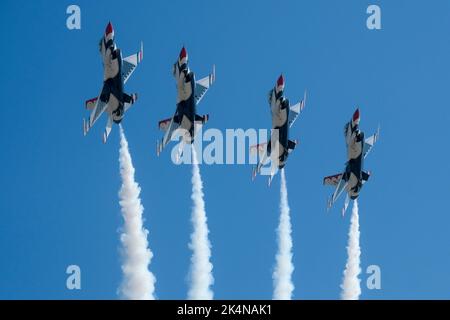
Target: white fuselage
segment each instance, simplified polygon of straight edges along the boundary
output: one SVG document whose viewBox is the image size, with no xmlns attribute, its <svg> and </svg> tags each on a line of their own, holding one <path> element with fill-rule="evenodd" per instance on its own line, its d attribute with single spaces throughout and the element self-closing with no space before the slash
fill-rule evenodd
<svg viewBox="0 0 450 320">
<path fill-rule="evenodd" d="M 181 101 L 185 101 L 189 99 L 193 93 L 192 90 L 192 85 L 191 81 L 186 81 L 186 72 L 187 74 L 190 72 L 187 68 L 187 72 L 181 71 L 178 65 L 178 63 L 175 64 L 174 76 L 176 80 L 177 92 L 177 104 L 181 102 Z"/>
<path fill-rule="evenodd" d="M 272 120 L 271 145 L 271 152 L 270 156 L 272 163 L 272 170 L 274 170 L 281 165 L 280 159 L 286 151 L 286 149 L 280 141 L 281 135 L 283 134 L 282 130 L 286 130 L 284 127 L 288 119 L 288 108 L 281 109 L 284 97 L 277 98 L 275 93 L 277 89 L 273 89 L 270 94 L 270 105 L 272 116 Z"/>
<path fill-rule="evenodd" d="M 271 94 L 270 104 L 271 108 L 272 118 L 272 128 L 282 127 L 286 122 L 288 117 L 287 111 L 286 107 L 285 109 L 281 109 L 281 99 L 283 98 L 278 99 L 276 98 L 275 89 L 274 89 Z"/>
<path fill-rule="evenodd" d="M 361 155 L 362 151 L 362 144 L 361 142 L 357 142 L 357 137 L 358 131 L 356 130 L 352 131 L 351 128 L 351 122 L 347 127 L 345 135 L 347 148 L 347 156 L 348 160 L 355 159 L 356 159 Z"/>
<path fill-rule="evenodd" d="M 195 136 L 195 126 L 193 131 L 191 130 L 195 123 L 187 116 L 186 112 L 189 112 L 188 103 L 182 104 L 188 101 L 192 96 L 193 92 L 192 88 L 193 86 L 192 81 L 195 81 L 193 77 L 187 80 L 186 75 L 190 73 L 189 67 L 184 70 L 184 71 L 180 69 L 178 62 L 174 65 L 173 75 L 175 76 L 177 91 L 177 104 L 178 116 L 181 117 L 179 127 L 183 131 L 179 132 L 182 134 L 183 140 L 186 143 L 191 143 L 193 136 L 192 138 L 191 134 Z"/>
<path fill-rule="evenodd" d="M 346 127 L 345 137 L 347 148 L 347 157 L 348 161 L 352 161 L 356 160 L 361 156 L 363 143 L 361 141 L 357 142 L 357 137 L 360 131 L 356 128 L 352 129 L 352 122 L 348 122 L 350 123 Z M 359 191 L 355 193 L 355 188 L 359 182 L 359 178 L 355 174 L 355 172 L 351 169 L 348 181 L 347 190 L 349 197 L 357 197 Z"/>
<path fill-rule="evenodd" d="M 105 83 L 105 81 L 115 79 L 118 75 L 120 71 L 120 56 L 117 56 L 114 60 L 113 57 L 112 51 L 117 49 L 115 44 L 111 47 L 105 48 L 105 40 L 101 41 L 101 53 L 103 65 L 103 79 Z M 117 97 L 111 92 L 109 96 L 108 105 L 108 111 L 111 113 L 116 110 L 119 106 L 119 101 Z"/>
<path fill-rule="evenodd" d="M 103 63 L 104 71 L 104 75 L 103 80 L 106 81 L 106 80 L 115 78 L 118 74 L 120 69 L 119 66 L 119 58 L 117 57 L 113 60 L 112 53 L 112 48 L 114 51 L 115 47 L 114 43 L 114 47 L 111 47 L 105 48 L 105 41 L 102 41 L 101 50 L 102 59 Z"/>
</svg>

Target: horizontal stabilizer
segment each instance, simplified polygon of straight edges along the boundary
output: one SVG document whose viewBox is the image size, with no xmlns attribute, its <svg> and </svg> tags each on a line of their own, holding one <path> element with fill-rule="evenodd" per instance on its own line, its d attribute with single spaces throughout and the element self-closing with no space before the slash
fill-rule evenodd
<svg viewBox="0 0 450 320">
<path fill-rule="evenodd" d="M 93 110 L 95 107 L 96 103 L 98 99 L 97 97 L 95 98 L 90 99 L 85 102 L 85 108 L 88 110 Z"/>
<path fill-rule="evenodd" d="M 267 147 L 267 142 L 265 143 L 263 143 L 251 146 L 250 149 L 250 154 L 254 155 L 256 154 L 260 155 L 266 151 Z"/>
<path fill-rule="evenodd" d="M 172 118 L 167 118 L 169 119 L 166 119 L 159 121 L 158 125 L 159 129 L 163 131 L 167 131 L 167 130 L 169 127 L 172 120 Z"/>
<path fill-rule="evenodd" d="M 326 177 L 323 179 L 323 183 L 324 185 L 337 186 L 343 174 L 341 173 L 339 174 L 338 174 Z"/>
</svg>

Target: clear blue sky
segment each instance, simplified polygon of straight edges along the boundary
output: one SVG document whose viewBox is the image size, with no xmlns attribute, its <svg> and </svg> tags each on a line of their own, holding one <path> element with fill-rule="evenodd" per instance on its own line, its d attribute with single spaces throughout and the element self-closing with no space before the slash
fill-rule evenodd
<svg viewBox="0 0 450 320">
<path fill-rule="evenodd" d="M 374 174 L 360 197 L 363 299 L 450 298 L 450 223 L 447 180 L 450 175 L 448 141 L 450 66 L 450 1 L 315 1 L 76 1 L 82 12 L 82 30 L 70 32 L 66 27 L 68 1 L 4 1 L 0 12 L 2 124 L 0 128 L 1 149 L 0 236 L 0 298 L 115 299 L 120 280 L 119 228 L 123 225 L 117 196 L 120 185 L 118 156 L 119 134 L 116 126 L 106 146 L 100 141 L 105 119 L 101 119 L 86 138 L 82 133 L 82 118 L 87 115 L 83 102 L 99 93 L 103 74 L 97 44 L 109 19 L 114 23 L 117 42 L 125 54 L 136 52 L 142 39 L 145 45 L 145 59 L 126 86 L 128 92 L 140 92 L 140 100 L 123 121 L 136 170 L 136 178 L 142 188 L 145 223 L 154 257 L 150 268 L 157 278 L 156 293 L 159 299 L 185 299 L 189 258 L 191 167 L 172 165 L 168 151 L 158 159 L 155 154 L 156 139 L 161 136 L 156 122 L 174 113 L 176 89 L 170 69 L 184 43 L 189 51 L 190 65 L 198 76 L 206 75 L 215 63 L 218 81 L 201 103 L 201 113 L 210 113 L 209 128 L 268 128 L 270 123 L 266 94 L 282 71 L 287 79 L 286 94 L 293 102 L 301 98 L 306 87 L 309 93 L 307 107 L 290 134 L 302 142 L 287 164 L 287 177 L 293 228 L 295 299 L 338 299 L 345 260 L 349 217 L 341 220 L 339 206 L 327 215 L 325 202 L 332 190 L 322 186 L 322 177 L 342 170 L 345 159 L 343 127 L 357 105 L 362 109 L 362 129 L 370 134 L 381 124 L 381 139 L 365 164 Z M 215 281 L 213 288 L 216 298 L 271 298 L 279 199 L 279 175 L 269 189 L 264 178 L 251 182 L 251 166 L 202 166 Z M 82 271 L 82 291 L 68 291 L 65 287 L 67 265 L 78 264 Z M 369 291 L 365 286 L 365 269 L 375 263 L 382 269 L 382 290 Z M 382 31 L 369 31 L 366 27 L 367 5 L 378 4 L 382 10 Z"/>
</svg>

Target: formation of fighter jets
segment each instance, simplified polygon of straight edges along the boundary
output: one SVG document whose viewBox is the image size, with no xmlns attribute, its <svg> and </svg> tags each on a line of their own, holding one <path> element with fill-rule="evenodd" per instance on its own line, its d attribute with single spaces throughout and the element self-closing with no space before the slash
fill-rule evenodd
<svg viewBox="0 0 450 320">
<path fill-rule="evenodd" d="M 102 140 L 105 144 L 111 131 L 113 123 L 119 124 L 128 110 L 137 100 L 137 94 L 128 94 L 124 92 L 124 86 L 136 68 L 143 58 L 143 44 L 138 52 L 123 59 L 121 51 L 116 45 L 113 25 L 109 22 L 99 44 L 99 49 L 103 64 L 103 87 L 98 97 L 86 101 L 85 106 L 91 113 L 88 122 L 83 118 L 83 130 L 85 136 L 105 111 L 108 117 Z M 182 139 L 177 154 L 177 160 L 181 157 L 185 144 L 193 144 L 197 130 L 197 126 L 205 124 L 209 120 L 209 115 L 197 115 L 197 107 L 207 91 L 215 81 L 215 66 L 213 66 L 212 73 L 197 81 L 194 73 L 189 69 L 187 49 L 183 46 L 177 60 L 173 66 L 173 76 L 175 77 L 177 92 L 176 109 L 174 115 L 170 118 L 159 121 L 159 127 L 164 133 L 163 139 L 157 141 L 157 152 L 158 156 L 176 135 Z M 296 148 L 298 141 L 289 139 L 289 131 L 304 108 L 306 103 L 306 90 L 303 99 L 292 106 L 284 94 L 285 82 L 284 76 L 280 75 L 274 87 L 269 91 L 268 98 L 272 119 L 271 135 L 268 142 L 262 143 L 251 147 L 251 152 L 257 152 L 259 160 L 252 173 L 252 180 L 261 173 L 261 169 L 266 165 L 270 166 L 269 187 L 276 172 L 285 167 L 289 154 Z M 347 194 L 342 212 L 343 216 L 351 200 L 357 199 L 363 186 L 370 176 L 370 172 L 363 170 L 364 160 L 378 139 L 380 130 L 366 139 L 363 132 L 359 130 L 360 112 L 358 108 L 354 113 L 352 119 L 345 125 L 344 132 L 347 149 L 347 162 L 343 172 L 335 175 L 324 177 L 323 184 L 336 187 L 328 202 L 328 210 L 335 203 L 344 190 Z"/>
<path fill-rule="evenodd" d="M 103 86 L 100 95 L 97 97 L 86 101 L 85 105 L 87 110 L 91 110 L 89 121 L 83 120 L 83 124 L 84 134 L 85 136 L 104 111 L 107 112 L 108 116 L 107 124 L 103 136 L 103 142 L 105 143 L 111 131 L 113 122 L 119 124 L 127 111 L 137 100 L 137 94 L 126 94 L 123 88 L 126 83 L 137 66 L 143 60 L 143 45 L 141 42 L 141 50 L 137 53 L 122 59 L 122 52 L 117 46 L 115 42 L 115 34 L 112 24 L 108 23 L 104 34 L 99 43 L 99 50 L 102 58 L 103 66 Z"/>
<path fill-rule="evenodd" d="M 363 170 L 364 160 L 367 156 L 378 139 L 379 135 L 379 130 L 373 135 L 365 139 L 364 132 L 359 130 L 360 116 L 360 112 L 358 108 L 354 113 L 352 119 L 344 126 L 344 133 L 347 150 L 347 160 L 345 168 L 343 172 L 332 176 L 325 177 L 323 181 L 324 185 L 330 185 L 336 187 L 335 191 L 328 201 L 328 208 L 330 208 L 344 191 L 348 192 L 346 198 L 342 212 L 343 217 L 351 200 L 357 199 L 362 187 L 368 180 L 371 172 Z"/>
<path fill-rule="evenodd" d="M 209 120 L 209 115 L 205 115 L 201 116 L 196 113 L 197 106 L 203 97 L 215 80 L 215 68 L 213 65 L 213 71 L 208 76 L 196 81 L 194 72 L 191 71 L 188 66 L 188 53 L 184 46 L 180 52 L 178 60 L 173 66 L 173 76 L 175 77 L 177 89 L 177 95 L 176 110 L 174 116 L 159 122 L 159 127 L 165 134 L 161 141 L 157 143 L 157 154 L 158 156 L 171 140 L 174 135 L 177 131 L 182 133 L 183 143 L 179 144 L 179 149 L 177 153 L 177 161 L 181 156 L 184 148 L 184 144 L 193 144 L 196 132 L 196 124 L 204 124 Z"/>
<path fill-rule="evenodd" d="M 283 75 L 280 75 L 274 88 L 269 91 L 268 100 L 271 111 L 272 119 L 272 124 L 271 137 L 268 142 L 259 144 L 251 147 L 251 152 L 257 152 L 259 155 L 259 163 L 254 167 L 252 177 L 253 179 L 261 172 L 261 168 L 269 162 L 271 166 L 268 185 L 270 186 L 272 180 L 278 169 L 284 169 L 289 155 L 296 147 L 298 140 L 289 140 L 289 129 L 293 124 L 305 106 L 306 98 L 306 91 L 303 100 L 296 104 L 291 106 L 289 101 L 284 95 L 285 81 Z"/>
</svg>

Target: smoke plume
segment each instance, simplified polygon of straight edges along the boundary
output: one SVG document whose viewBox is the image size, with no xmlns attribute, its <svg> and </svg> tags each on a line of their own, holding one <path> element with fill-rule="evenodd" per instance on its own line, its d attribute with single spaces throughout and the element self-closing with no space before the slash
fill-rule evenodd
<svg viewBox="0 0 450 320">
<path fill-rule="evenodd" d="M 143 219 L 142 214 L 144 209 L 141 203 L 140 196 L 140 188 L 134 179 L 135 171 L 129 151 L 127 141 L 121 125 L 120 127 L 120 172 L 122 180 L 122 184 L 119 195 L 121 210 L 124 221 L 123 232 L 120 237 L 122 245 L 123 261 L 122 267 L 123 275 L 123 280 L 119 290 L 121 297 L 125 299 L 138 300 L 153 300 L 155 284 L 156 280 L 154 276 L 149 270 L 149 266 L 153 255 L 149 248 L 147 240 L 148 232 L 143 226 Z"/>
<path fill-rule="evenodd" d="M 276 266 L 273 275 L 274 288 L 273 299 L 278 300 L 291 300 L 294 287 L 291 277 L 294 270 L 294 267 L 292 261 L 292 248 L 293 246 L 291 234 L 290 209 L 288 203 L 288 197 L 285 173 L 284 168 L 281 171 L 280 200 L 280 210 L 279 225 L 277 230 L 278 242 L 278 252 L 276 256 Z"/>
<path fill-rule="evenodd" d="M 358 277 L 361 271 L 360 264 L 360 255 L 361 253 L 359 241 L 360 237 L 359 224 L 359 220 L 358 205 L 357 200 L 354 200 L 352 211 L 351 223 L 350 227 L 348 243 L 347 250 L 348 258 L 345 269 L 343 275 L 343 281 L 341 285 L 342 292 L 341 293 L 341 300 L 358 300 L 361 293 L 360 280 Z"/>
<path fill-rule="evenodd" d="M 211 245 L 208 238 L 208 232 L 207 219 L 205 210 L 204 195 L 202 190 L 203 186 L 199 168 L 197 154 L 192 146 L 193 167 L 192 165 L 192 195 L 193 205 L 191 219 L 193 230 L 189 247 L 192 251 L 190 274 L 190 288 L 188 294 L 188 299 L 193 300 L 213 300 L 213 293 L 210 287 L 214 281 L 212 273 L 213 266 L 210 261 L 211 253 Z"/>
</svg>

